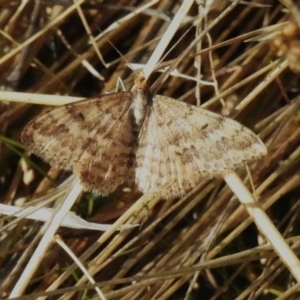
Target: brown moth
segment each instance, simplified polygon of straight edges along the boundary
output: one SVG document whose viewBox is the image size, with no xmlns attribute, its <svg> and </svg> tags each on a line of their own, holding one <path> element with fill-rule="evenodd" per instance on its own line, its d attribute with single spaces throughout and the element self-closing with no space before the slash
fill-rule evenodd
<svg viewBox="0 0 300 300">
<path fill-rule="evenodd" d="M 72 171 L 79 177 L 84 188 L 103 195 L 113 192 L 119 185 L 135 183 L 143 193 L 149 193 L 161 191 L 164 198 L 173 198 L 182 196 L 190 189 L 195 186 L 203 179 L 224 176 L 227 172 L 243 167 L 245 162 L 250 162 L 258 159 L 267 153 L 265 146 L 259 138 L 251 131 L 236 121 L 197 107 L 163 96 L 150 94 L 145 78 L 141 75 L 136 79 L 135 88 L 131 91 L 114 93 L 54 108 L 50 111 L 32 120 L 24 129 L 21 138 L 33 153 L 40 157 L 53 166 Z"/>
</svg>

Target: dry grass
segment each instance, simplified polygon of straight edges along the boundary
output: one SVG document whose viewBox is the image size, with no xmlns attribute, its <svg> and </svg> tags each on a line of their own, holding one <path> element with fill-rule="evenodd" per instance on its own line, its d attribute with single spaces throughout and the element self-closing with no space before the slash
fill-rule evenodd
<svg viewBox="0 0 300 300">
<path fill-rule="evenodd" d="M 151 83 L 171 65 L 172 71 L 165 81 L 159 80 L 156 84 L 159 93 L 196 105 L 200 103 L 207 109 L 235 118 L 256 132 L 266 144 L 269 154 L 256 165 L 251 167 L 251 176 L 260 207 L 266 211 L 295 252 L 299 253 L 297 234 L 299 226 L 299 121 L 299 65 L 300 34 L 287 30 L 286 23 L 292 19 L 299 23 L 298 12 L 289 0 L 284 1 L 288 9 L 277 1 L 259 1 L 271 7 L 240 4 L 224 1 L 204 11 L 194 3 L 186 12 L 179 10 L 182 3 L 188 6 L 190 1 L 161 1 L 139 13 L 133 13 L 144 4 L 140 1 L 109 1 L 109 5 L 102 5 L 90 0 L 82 1 L 81 9 L 71 3 L 61 6 L 46 2 L 24 2 L 1 0 L 0 5 L 0 71 L 2 90 L 23 92 L 19 94 L 0 93 L 0 99 L 19 102 L 2 102 L 0 106 L 2 137 L 0 152 L 1 172 L 1 203 L 13 206 L 29 204 L 38 207 L 47 205 L 54 208 L 61 205 L 67 197 L 76 202 L 72 210 L 90 222 L 114 224 L 107 232 L 59 228 L 55 240 L 45 253 L 40 253 L 40 263 L 34 262 L 38 267 L 31 276 L 25 267 L 44 236 L 49 234 L 48 243 L 52 241 L 52 236 L 40 221 L 4 216 L 1 221 L 1 296 L 31 295 L 35 299 L 44 292 L 51 299 L 99 299 L 99 294 L 86 278 L 73 258 L 63 250 L 62 240 L 79 259 L 100 288 L 106 299 L 261 299 L 299 299 L 300 295 L 292 270 L 287 269 L 270 245 L 266 245 L 264 238 L 226 184 L 219 180 L 204 182 L 183 198 L 175 201 L 165 201 L 152 195 L 142 195 L 136 190 L 125 191 L 121 188 L 107 197 L 102 198 L 88 193 L 81 193 L 80 187 L 61 170 L 52 169 L 45 163 L 26 152 L 18 142 L 23 127 L 32 118 L 43 110 L 43 106 L 32 106 L 29 102 L 52 105 L 77 100 L 58 96 L 93 97 L 115 89 L 120 77 L 130 89 L 135 76 L 125 63 L 145 64 Z M 140 226 L 116 232 L 121 224 L 140 224 Z M 240 176 L 251 191 L 251 183 L 245 171 Z M 53 96 L 29 97 L 26 92 L 48 94 Z M 160 53 L 157 46 L 160 39 L 167 48 Z M 168 26 L 173 19 L 178 20 L 177 25 Z M 20 278 L 24 279 L 20 288 Z"/>
</svg>

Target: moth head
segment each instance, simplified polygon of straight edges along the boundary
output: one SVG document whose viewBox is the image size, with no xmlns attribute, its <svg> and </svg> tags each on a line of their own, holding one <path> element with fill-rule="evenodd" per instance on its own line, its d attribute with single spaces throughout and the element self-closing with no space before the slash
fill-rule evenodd
<svg viewBox="0 0 300 300">
<path fill-rule="evenodd" d="M 145 78 L 143 73 L 142 72 L 140 73 L 139 74 L 135 80 L 134 88 L 132 88 L 136 91 L 140 91 L 145 93 L 145 92 L 149 90 L 146 78 Z"/>
</svg>

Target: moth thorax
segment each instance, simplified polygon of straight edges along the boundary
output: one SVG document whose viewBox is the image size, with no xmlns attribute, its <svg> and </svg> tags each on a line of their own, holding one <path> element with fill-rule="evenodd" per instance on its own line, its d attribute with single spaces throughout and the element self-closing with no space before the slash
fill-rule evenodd
<svg viewBox="0 0 300 300">
<path fill-rule="evenodd" d="M 147 96 L 144 92 L 137 90 L 135 93 L 132 105 L 133 113 L 136 124 L 138 127 L 139 128 L 141 127 L 143 123 L 146 116 L 147 108 L 148 97 Z"/>
</svg>

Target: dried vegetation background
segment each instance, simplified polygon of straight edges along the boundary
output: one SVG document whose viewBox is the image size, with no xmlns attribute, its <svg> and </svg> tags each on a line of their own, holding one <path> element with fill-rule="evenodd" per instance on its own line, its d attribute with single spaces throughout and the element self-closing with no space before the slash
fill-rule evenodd
<svg viewBox="0 0 300 300">
<path fill-rule="evenodd" d="M 105 232 L 80 229 L 60 228 L 57 234 L 80 260 L 101 289 L 105 299 L 299 299 L 300 294 L 294 278 L 262 236 L 246 212 L 223 181 L 213 180 L 202 184 L 182 199 L 166 201 L 156 197 L 143 196 L 138 191 L 121 188 L 107 197 L 99 197 L 89 193 L 82 193 L 71 210 L 90 222 L 113 224 L 131 223 L 141 225 L 120 232 L 112 228 Z M 170 65 L 174 69 L 164 82 L 160 81 L 159 93 L 196 105 L 201 103 L 205 108 L 236 119 L 256 132 L 266 144 L 269 154 L 250 170 L 257 200 L 298 254 L 299 252 L 299 150 L 299 81 L 300 61 L 299 8 L 291 1 L 258 1 L 206 1 L 194 3 L 174 36 L 150 81 L 152 84 Z M 2 92 L 0 106 L 1 143 L 0 154 L 0 198 L 2 204 L 14 206 L 26 205 L 55 207 L 64 200 L 72 185 L 70 174 L 54 169 L 29 153 L 19 142 L 20 133 L 27 122 L 44 110 L 45 106 L 28 104 L 26 93 L 75 96 L 82 98 L 96 97 L 100 94 L 115 90 L 120 78 L 129 90 L 136 75 L 126 64 L 146 64 L 182 4 L 190 1 L 159 1 L 135 14 L 136 10 L 151 1 L 82 1 L 79 9 L 70 1 L 15 1 L 1 0 L 0 5 L 0 77 L 2 91 L 19 91 L 17 104 Z M 21 275 L 28 278 L 23 294 L 36 298 L 47 290 L 48 299 L 99 299 L 99 292 L 95 291 L 74 261 L 58 243 L 52 243 L 33 276 L 24 273 L 24 269 L 45 231 L 41 221 L 2 216 L 1 222 L 1 258 L 0 263 L 1 297 L 7 297 L 15 287 Z M 53 100 L 39 95 L 37 103 L 51 105 Z M 242 171 L 241 175 L 248 188 L 252 189 L 247 173 Z M 201 35 L 212 23 L 216 24 L 205 35 Z"/>
</svg>

